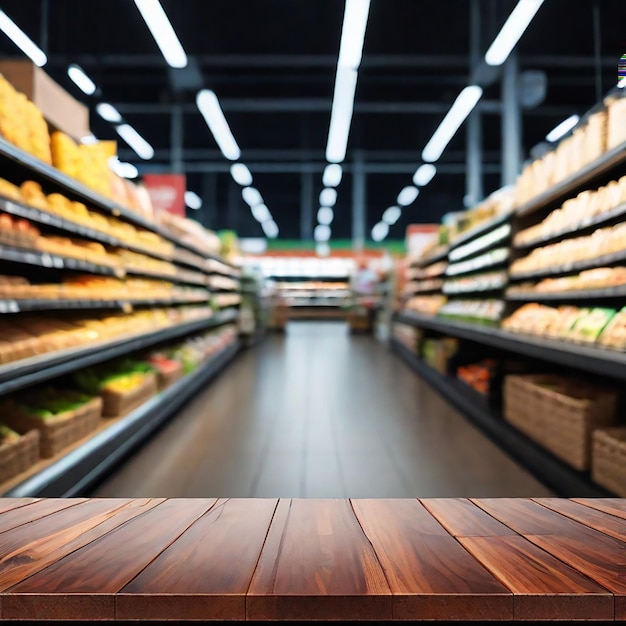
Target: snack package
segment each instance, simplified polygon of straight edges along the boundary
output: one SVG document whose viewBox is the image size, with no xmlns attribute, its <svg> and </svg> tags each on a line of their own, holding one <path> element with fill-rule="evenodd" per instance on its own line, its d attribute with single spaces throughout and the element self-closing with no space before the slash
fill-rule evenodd
<svg viewBox="0 0 626 626">
<path fill-rule="evenodd" d="M 595 342 L 606 326 L 616 313 L 614 309 L 604 308 L 594 308 L 589 311 L 578 319 L 570 330 L 566 334 L 566 338 L 587 343 Z"/>
</svg>

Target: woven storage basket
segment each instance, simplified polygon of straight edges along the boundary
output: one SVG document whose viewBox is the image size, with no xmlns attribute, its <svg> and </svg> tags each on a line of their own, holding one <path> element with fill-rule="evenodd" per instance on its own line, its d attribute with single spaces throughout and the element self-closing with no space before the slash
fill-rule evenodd
<svg viewBox="0 0 626 626">
<path fill-rule="evenodd" d="M 38 430 L 31 430 L 19 437 L 19 440 L 0 445 L 0 482 L 3 482 L 25 471 L 31 467 L 39 460 L 40 452 L 40 434 Z"/>
<path fill-rule="evenodd" d="M 142 383 L 136 387 L 126 392 L 117 392 L 104 389 L 101 395 L 103 403 L 102 413 L 104 417 L 116 417 L 125 415 L 142 404 L 158 392 L 157 376 L 153 373 L 146 373 Z"/>
<path fill-rule="evenodd" d="M 164 390 L 183 377 L 184 373 L 183 365 L 179 364 L 176 368 L 165 373 L 159 370 L 157 374 L 157 383 L 159 392 Z"/>
<path fill-rule="evenodd" d="M 592 477 L 595 482 L 613 492 L 620 497 L 626 498 L 626 427 L 614 427 L 616 428 L 599 429 L 594 432 L 593 437 L 592 472 Z"/>
<path fill-rule="evenodd" d="M 94 398 L 76 410 L 64 412 L 46 420 L 35 418 L 26 414 L 17 412 L 4 415 L 2 420 L 19 432 L 24 433 L 36 428 L 40 435 L 40 454 L 42 458 L 48 458 L 54 456 L 72 444 L 88 435 L 98 427 L 102 412 L 102 399 Z"/>
<path fill-rule="evenodd" d="M 550 375 L 508 376 L 505 385 L 505 418 L 568 464 L 579 470 L 587 470 L 591 465 L 591 442 L 592 434 L 595 429 L 613 425 L 615 421 L 617 393 L 589 385 L 583 382 Z M 546 388 L 545 384 L 554 385 L 554 389 Z"/>
</svg>

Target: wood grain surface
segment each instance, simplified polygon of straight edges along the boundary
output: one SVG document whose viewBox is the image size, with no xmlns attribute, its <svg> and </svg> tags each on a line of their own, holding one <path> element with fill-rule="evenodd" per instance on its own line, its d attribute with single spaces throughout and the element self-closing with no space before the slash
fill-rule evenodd
<svg viewBox="0 0 626 626">
<path fill-rule="evenodd" d="M 214 620 L 451 621 L 500 620 L 505 621 L 626 620 L 626 500 L 612 499 L 320 499 L 0 499 L 0 620 L 120 620 L 207 621 Z"/>
</svg>

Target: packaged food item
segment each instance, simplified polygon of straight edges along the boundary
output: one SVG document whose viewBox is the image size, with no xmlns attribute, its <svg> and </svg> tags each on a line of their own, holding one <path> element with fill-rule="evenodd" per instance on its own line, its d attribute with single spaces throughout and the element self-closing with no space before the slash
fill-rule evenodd
<svg viewBox="0 0 626 626">
<path fill-rule="evenodd" d="M 594 308 L 579 317 L 571 328 L 567 333 L 567 338 L 577 341 L 588 343 L 595 342 L 608 323 L 615 314 L 615 310 L 608 308 Z"/>
</svg>

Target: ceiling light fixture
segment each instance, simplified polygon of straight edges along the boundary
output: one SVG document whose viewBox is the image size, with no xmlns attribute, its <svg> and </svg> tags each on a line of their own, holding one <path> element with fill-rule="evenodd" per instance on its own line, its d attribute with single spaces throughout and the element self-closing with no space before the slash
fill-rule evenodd
<svg viewBox="0 0 626 626">
<path fill-rule="evenodd" d="M 414 184 L 417 186 L 424 186 L 428 184 L 432 179 L 436 173 L 436 168 L 433 164 L 429 163 L 425 163 L 418 168 L 414 174 L 412 179 Z"/>
<path fill-rule="evenodd" d="M 202 90 L 197 93 L 196 101 L 197 105 L 225 158 L 229 160 L 236 160 L 240 158 L 241 154 L 240 150 L 227 122 L 215 93 L 210 90 Z"/>
<path fill-rule="evenodd" d="M 382 218 L 383 222 L 389 225 L 394 225 L 398 220 L 401 216 L 402 212 L 401 208 L 397 206 L 388 207 L 383 213 Z"/>
<path fill-rule="evenodd" d="M 401 206 L 407 206 L 415 201 L 419 194 L 419 189 L 414 186 L 407 186 L 402 189 L 398 195 L 397 200 L 397 204 Z"/>
<path fill-rule="evenodd" d="M 128 124 L 123 124 L 116 127 L 116 131 L 141 159 L 148 160 L 154 158 L 154 149 L 133 127 Z"/>
<path fill-rule="evenodd" d="M 372 229 L 371 234 L 373 241 L 378 242 L 382 241 L 386 238 L 389 232 L 389 225 L 383 222 L 378 222 Z"/>
<path fill-rule="evenodd" d="M 110 169 L 114 172 L 119 176 L 129 179 L 133 179 L 137 177 L 139 173 L 137 168 L 133 164 L 126 162 L 122 162 L 117 158 L 119 157 L 115 156 L 110 158 L 108 162 Z"/>
<path fill-rule="evenodd" d="M 337 191 L 333 188 L 325 188 L 320 192 L 319 199 L 320 206 L 325 207 L 331 207 L 335 205 L 337 198 Z"/>
<path fill-rule="evenodd" d="M 97 88 L 95 84 L 87 74 L 76 64 L 72 64 L 67 68 L 67 73 L 70 79 L 87 95 L 92 95 L 96 92 Z"/>
<path fill-rule="evenodd" d="M 277 225 L 274 220 L 270 219 L 271 220 L 264 221 L 261 225 L 264 232 L 267 237 L 271 239 L 275 239 L 279 234 L 279 230 Z"/>
<path fill-rule="evenodd" d="M 345 158 L 353 110 L 356 85 L 358 72 L 354 69 L 338 68 L 336 78 L 331 111 L 331 116 L 326 153 L 326 160 L 332 163 L 341 163 Z"/>
<path fill-rule="evenodd" d="M 236 163 L 230 166 L 230 172 L 232 177 L 235 182 L 242 186 L 248 186 L 252 184 L 253 178 L 251 173 L 247 166 L 241 163 Z"/>
<path fill-rule="evenodd" d="M 485 61 L 488 65 L 497 66 L 504 63 L 542 4 L 544 0 L 520 0 L 509 16 L 502 28 L 485 54 Z"/>
<path fill-rule="evenodd" d="M 550 142 L 554 142 L 558 140 L 569 132 L 573 128 L 574 128 L 580 119 L 579 115 L 574 114 L 564 120 L 560 123 L 545 136 L 546 140 Z"/>
<path fill-rule="evenodd" d="M 174 68 L 184 68 L 187 64 L 187 56 L 166 14 L 158 0 L 135 0 L 136 5 L 148 27 L 167 63 Z"/>
<path fill-rule="evenodd" d="M 331 234 L 331 230 L 330 226 L 326 225 L 317 225 L 314 230 L 314 240 L 317 242 L 327 242 L 330 238 Z"/>
<path fill-rule="evenodd" d="M 327 207 L 320 207 L 317 213 L 317 220 L 319 224 L 324 225 L 330 225 L 334 218 L 334 212 L 332 208 L 325 206 Z"/>
<path fill-rule="evenodd" d="M 263 203 L 263 199 L 259 191 L 253 187 L 249 186 L 242 189 L 242 196 L 244 201 L 251 207 L 258 205 Z"/>
<path fill-rule="evenodd" d="M 202 207 L 202 199 L 199 195 L 192 191 L 187 190 L 184 195 L 185 203 L 190 209 L 197 210 Z"/>
<path fill-rule="evenodd" d="M 97 137 L 91 133 L 82 137 L 81 136 L 80 142 L 85 145 L 98 143 L 98 141 Z"/>
<path fill-rule="evenodd" d="M 122 121 L 122 117 L 115 107 L 108 103 L 99 103 L 96 107 L 96 112 L 105 120 L 112 123 L 119 123 Z"/>
<path fill-rule="evenodd" d="M 429 162 L 433 162 L 438 160 L 448 144 L 461 125 L 474 108 L 482 95 L 483 91 L 481 87 L 476 85 L 470 85 L 463 89 L 440 124 L 424 149 L 422 153 L 422 160 Z"/>
<path fill-rule="evenodd" d="M 341 181 L 342 177 L 342 167 L 337 163 L 330 163 L 325 167 L 322 179 L 323 185 L 326 187 L 337 187 Z"/>
<path fill-rule="evenodd" d="M 11 19 L 7 16 L 5 12 L 0 10 L 0 29 L 12 40 L 14 44 L 24 52 L 37 66 L 42 67 L 47 63 L 47 56 Z"/>
<path fill-rule="evenodd" d="M 316 254 L 321 257 L 326 257 L 330 255 L 330 246 L 327 244 L 329 243 L 321 242 L 316 245 Z"/>
<path fill-rule="evenodd" d="M 369 11 L 370 0 L 346 0 L 345 5 L 340 47 L 338 62 L 338 67 L 358 70 L 362 56 L 362 52 L 365 34 Z"/>
<path fill-rule="evenodd" d="M 261 223 L 265 222 L 272 219 L 271 213 L 266 205 L 261 203 L 251 207 L 251 212 L 255 220 Z"/>
</svg>

